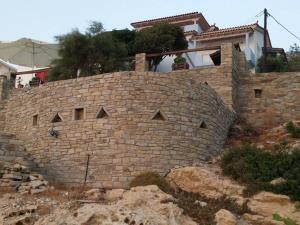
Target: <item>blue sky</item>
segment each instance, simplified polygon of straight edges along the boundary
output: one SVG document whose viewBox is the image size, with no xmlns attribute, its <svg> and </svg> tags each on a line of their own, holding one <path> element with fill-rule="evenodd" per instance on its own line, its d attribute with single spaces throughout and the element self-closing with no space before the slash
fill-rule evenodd
<svg viewBox="0 0 300 225">
<path fill-rule="evenodd" d="M 40 0 L 2 0 L 1 5 L 0 22 L 1 20 L 0 40 L 15 40 L 24 37 L 36 39 L 44 41 L 54 42 L 54 36 L 66 33 L 77 27 L 83 32 L 91 20 L 102 21 L 106 30 L 127 28 L 131 28 L 130 23 L 137 21 L 191 12 L 197 11 L 202 12 L 210 24 L 216 23 L 221 28 L 246 24 L 254 22 L 259 19 L 261 26 L 263 23 L 263 17 L 255 18 L 258 13 L 266 7 L 278 20 L 297 35 L 300 36 L 300 0 L 253 0 L 249 1 L 235 0 L 149 0 Z M 269 19 L 269 31 L 272 39 L 273 47 L 283 47 L 288 50 L 291 44 L 296 43 L 300 46 L 300 42 L 285 31 L 271 19 Z"/>
</svg>

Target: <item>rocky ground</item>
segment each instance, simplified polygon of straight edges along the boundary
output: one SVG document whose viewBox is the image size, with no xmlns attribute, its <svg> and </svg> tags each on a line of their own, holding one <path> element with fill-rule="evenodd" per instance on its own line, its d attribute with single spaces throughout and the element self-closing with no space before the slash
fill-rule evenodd
<svg viewBox="0 0 300 225">
<path fill-rule="evenodd" d="M 192 225 L 201 224 L 206 225 L 210 224 L 227 225 L 266 225 L 285 224 L 282 222 L 274 221 L 272 216 L 276 213 L 283 217 L 290 218 L 300 223 L 300 212 L 295 203 L 286 196 L 265 192 L 261 192 L 250 198 L 245 198 L 242 194 L 244 187 L 221 175 L 220 171 L 216 165 L 209 165 L 198 167 L 189 167 L 173 169 L 166 178 L 174 189 L 173 196 L 163 192 L 156 186 L 135 187 L 128 190 L 121 189 L 111 190 L 92 189 L 86 190 L 80 188 L 48 190 L 40 194 L 22 194 L 15 192 L 9 192 L 2 190 L 0 197 L 0 224 L 6 225 L 11 224 L 22 225 L 56 225 L 60 224 L 73 225 L 155 225 Z"/>
<path fill-rule="evenodd" d="M 16 190 L 19 192 L 24 194 L 27 193 L 35 194 L 43 192 L 47 189 L 48 183 L 47 181 L 43 179 L 43 176 L 30 170 L 26 162 L 21 158 L 17 158 L 14 163 L 0 161 L 0 187 L 10 189 Z"/>
</svg>

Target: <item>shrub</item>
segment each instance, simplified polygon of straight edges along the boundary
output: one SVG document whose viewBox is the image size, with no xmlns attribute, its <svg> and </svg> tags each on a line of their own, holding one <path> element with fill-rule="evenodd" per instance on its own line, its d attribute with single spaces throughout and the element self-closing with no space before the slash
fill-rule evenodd
<svg viewBox="0 0 300 225">
<path fill-rule="evenodd" d="M 291 134 L 293 138 L 300 138 L 300 127 L 296 126 L 292 121 L 290 122 L 286 125 L 286 130 Z"/>
<path fill-rule="evenodd" d="M 250 145 L 245 145 L 238 148 L 231 149 L 223 154 L 221 164 L 224 174 L 230 176 L 234 179 L 247 185 L 247 189 L 245 193 L 249 195 L 253 194 L 261 190 L 271 191 L 276 193 L 288 195 L 294 200 L 300 200 L 300 150 L 294 150 L 291 154 L 283 152 L 273 153 L 258 149 L 254 146 Z M 270 181 L 280 177 L 284 178 L 287 182 L 277 185 L 271 185 Z"/>
<path fill-rule="evenodd" d="M 174 193 L 173 196 L 178 200 L 175 202 L 179 208 L 183 209 L 185 214 L 191 217 L 196 222 L 200 225 L 216 225 L 215 219 L 215 215 L 219 210 L 224 209 L 228 210 L 233 213 L 237 215 L 242 215 L 249 212 L 246 204 L 241 206 L 237 204 L 234 200 L 230 199 L 225 196 L 216 199 L 212 198 L 208 198 L 194 193 L 185 192 L 181 190 L 181 191 Z M 203 207 L 199 202 L 204 202 L 208 204 Z"/>
<path fill-rule="evenodd" d="M 186 61 L 186 59 L 180 55 L 179 55 L 174 59 L 174 63 L 176 64 L 185 63 Z"/>
<path fill-rule="evenodd" d="M 266 60 L 266 64 L 264 64 L 264 58 L 262 57 L 258 60 L 257 65 L 257 72 L 288 72 L 288 65 L 286 61 L 283 56 L 267 56 Z"/>
<path fill-rule="evenodd" d="M 278 221 L 284 222 L 285 225 L 297 225 L 296 221 L 293 220 L 289 218 L 285 218 L 281 216 L 278 214 L 274 214 L 273 216 L 273 220 Z"/>
<path fill-rule="evenodd" d="M 163 191 L 170 194 L 171 188 L 165 179 L 158 174 L 159 173 L 150 172 L 146 172 L 139 175 L 130 182 L 130 187 L 143 186 L 152 185 L 156 185 Z"/>
</svg>

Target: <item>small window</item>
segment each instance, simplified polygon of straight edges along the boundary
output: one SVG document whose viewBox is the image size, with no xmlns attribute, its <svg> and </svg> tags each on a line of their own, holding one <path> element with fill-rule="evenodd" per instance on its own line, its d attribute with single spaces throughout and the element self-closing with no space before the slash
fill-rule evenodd
<svg viewBox="0 0 300 225">
<path fill-rule="evenodd" d="M 262 96 L 262 89 L 254 89 L 255 98 L 261 98 Z"/>
<path fill-rule="evenodd" d="M 34 115 L 33 118 L 33 124 L 32 122 L 33 126 L 37 126 L 38 124 L 38 115 Z"/>
<path fill-rule="evenodd" d="M 75 108 L 74 116 L 74 120 L 83 120 L 84 118 L 84 108 L 77 108 L 76 110 Z"/>
<path fill-rule="evenodd" d="M 201 129 L 206 129 L 207 128 L 207 124 L 203 121 L 201 121 L 200 126 Z"/>
<path fill-rule="evenodd" d="M 104 108 L 101 108 L 99 112 L 97 114 L 96 118 L 99 119 L 105 118 L 109 116 L 108 115 Z"/>
<path fill-rule="evenodd" d="M 157 110 L 152 118 L 152 120 L 160 120 L 164 121 L 167 119 L 165 117 L 159 109 L 158 112 Z"/>
<path fill-rule="evenodd" d="M 57 113 L 51 121 L 51 123 L 55 123 L 62 122 L 63 121 L 60 115 Z"/>
</svg>

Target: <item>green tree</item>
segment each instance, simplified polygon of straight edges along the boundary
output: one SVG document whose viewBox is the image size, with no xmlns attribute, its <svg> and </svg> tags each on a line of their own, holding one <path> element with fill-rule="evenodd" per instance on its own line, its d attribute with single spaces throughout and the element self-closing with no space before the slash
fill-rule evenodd
<svg viewBox="0 0 300 225">
<path fill-rule="evenodd" d="M 135 56 L 135 52 L 134 48 L 135 40 L 136 31 L 134 30 L 124 29 L 122 30 L 113 30 L 112 32 L 113 38 L 114 38 L 125 44 L 127 49 L 128 55 L 129 56 Z"/>
<path fill-rule="evenodd" d="M 89 76 L 104 73 L 119 71 L 125 69 L 125 60 L 128 56 L 126 44 L 115 38 L 111 32 L 105 32 L 101 23 L 92 21 L 85 34 L 80 33 L 77 29 L 67 34 L 56 37 L 60 45 L 59 56 L 60 54 L 60 59 L 53 61 L 54 68 L 49 72 L 48 78 L 50 81 L 74 78 L 77 76 L 77 72 L 80 71 L 80 76 Z"/>
<path fill-rule="evenodd" d="M 164 52 L 180 50 L 187 49 L 188 45 L 182 28 L 176 25 L 171 24 L 167 24 L 161 23 L 162 24 L 157 24 L 149 28 L 142 29 L 142 30 L 136 33 L 134 48 L 136 53 L 148 53 L 146 54 L 155 53 L 164 53 Z M 159 64 L 166 56 L 159 56 L 153 57 L 150 61 L 150 69 L 154 68 L 154 71 L 156 71 Z"/>
<path fill-rule="evenodd" d="M 289 55 L 288 62 L 289 71 L 291 72 L 295 72 L 300 71 L 300 47 L 295 43 L 294 45 L 290 46 L 290 51 Z"/>
</svg>

